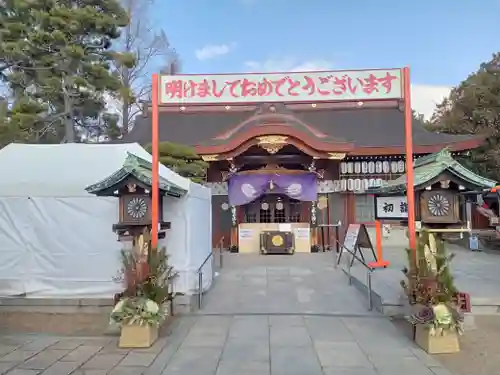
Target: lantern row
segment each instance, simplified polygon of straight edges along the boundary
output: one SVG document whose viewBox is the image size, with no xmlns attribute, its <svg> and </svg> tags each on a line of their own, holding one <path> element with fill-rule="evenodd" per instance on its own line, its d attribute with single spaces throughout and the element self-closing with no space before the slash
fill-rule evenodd
<svg viewBox="0 0 500 375">
<path fill-rule="evenodd" d="M 361 173 L 374 174 L 378 174 L 385 173 L 383 174 L 394 173 L 405 173 L 405 163 L 402 159 L 398 161 L 368 161 L 358 162 L 340 162 L 340 170 L 341 174 L 357 174 Z"/>
<path fill-rule="evenodd" d="M 344 192 L 348 191 L 355 192 L 363 192 L 369 188 L 381 186 L 383 182 L 383 179 L 377 178 L 365 179 L 361 179 L 357 178 L 355 179 L 342 179 L 333 181 L 333 192 Z"/>
</svg>

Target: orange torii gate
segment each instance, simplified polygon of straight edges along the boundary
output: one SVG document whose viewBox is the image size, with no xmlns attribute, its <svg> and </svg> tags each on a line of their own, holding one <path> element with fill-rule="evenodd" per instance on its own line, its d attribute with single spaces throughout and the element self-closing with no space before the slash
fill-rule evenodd
<svg viewBox="0 0 500 375">
<path fill-rule="evenodd" d="M 411 97 L 410 72 L 409 67 L 399 69 L 402 80 L 401 95 L 399 98 L 404 104 L 405 147 L 407 178 L 408 227 L 409 237 L 409 245 L 416 258 L 416 243 L 415 210 L 414 178 L 413 165 L 412 118 Z M 158 184 L 159 182 L 159 124 L 160 82 L 161 76 L 158 74 L 153 74 L 152 79 L 152 181 L 152 243 L 153 247 L 157 247 L 158 241 L 159 196 Z M 345 99 L 342 101 L 359 101 L 355 99 Z M 363 101 L 369 101 L 375 99 L 363 99 Z"/>
</svg>

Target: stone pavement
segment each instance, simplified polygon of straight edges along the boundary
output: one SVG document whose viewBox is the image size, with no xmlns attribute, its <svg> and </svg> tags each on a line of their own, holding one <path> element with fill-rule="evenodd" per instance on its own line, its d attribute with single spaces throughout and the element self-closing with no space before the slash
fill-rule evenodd
<svg viewBox="0 0 500 375">
<path fill-rule="evenodd" d="M 349 288 L 347 279 L 343 273 L 334 268 L 334 253 L 329 252 L 312 254 L 298 253 L 292 256 L 262 256 L 246 254 L 226 254 L 224 268 L 216 280 L 214 288 L 209 292 L 204 300 L 203 313 L 241 314 L 308 314 L 356 314 L 367 315 L 367 304 L 364 298 L 353 288 Z"/>
<path fill-rule="evenodd" d="M 333 268 L 332 253 L 286 256 L 226 255 L 224 268 L 206 299 L 204 307 L 199 313 L 177 319 L 170 335 L 163 337 L 151 348 L 143 350 L 122 350 L 116 348 L 116 338 L 59 338 L 39 336 L 0 337 L 0 373 L 11 375 L 68 375 L 121 375 L 181 375 L 258 375 L 392 375 L 403 373 L 407 375 L 451 375 L 439 363 L 422 351 L 383 316 L 375 312 L 367 312 L 366 303 L 357 290 L 347 285 L 347 279 L 340 269 Z"/>
<path fill-rule="evenodd" d="M 449 251 L 455 254 L 451 267 L 456 285 L 460 290 L 471 294 L 472 314 L 495 314 L 500 312 L 500 290 L 498 286 L 500 282 L 500 254 L 473 252 L 457 245 L 447 244 Z M 392 307 L 400 304 L 401 289 L 399 283 L 403 278 L 402 269 L 407 263 L 407 256 L 404 250 L 408 243 L 404 229 L 393 229 L 389 238 L 383 238 L 383 249 L 384 259 L 390 261 L 390 266 L 386 269 L 375 270 L 372 279 L 373 290 L 384 307 L 388 305 L 387 312 L 398 311 Z M 366 271 L 364 267 L 355 261 L 352 270 L 352 275 L 359 280 L 362 288 L 366 285 Z M 369 228 L 370 236 L 375 243 L 375 233 Z M 344 260 L 348 258 L 343 256 Z"/>
</svg>

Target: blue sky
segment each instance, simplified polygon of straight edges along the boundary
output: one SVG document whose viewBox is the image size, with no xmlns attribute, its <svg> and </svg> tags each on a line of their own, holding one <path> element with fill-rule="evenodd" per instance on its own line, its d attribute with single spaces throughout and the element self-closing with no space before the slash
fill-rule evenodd
<svg viewBox="0 0 500 375">
<path fill-rule="evenodd" d="M 386 68 L 410 65 L 412 69 L 412 80 L 414 84 L 441 87 L 455 86 L 494 52 L 500 50 L 500 0 L 443 0 L 439 1 L 365 0 L 354 1 L 340 0 L 308 0 L 156 0 L 153 16 L 156 24 L 164 29 L 173 45 L 180 52 L 184 73 L 239 72 L 265 70 L 290 70 L 298 67 L 343 69 L 356 68 Z"/>
</svg>

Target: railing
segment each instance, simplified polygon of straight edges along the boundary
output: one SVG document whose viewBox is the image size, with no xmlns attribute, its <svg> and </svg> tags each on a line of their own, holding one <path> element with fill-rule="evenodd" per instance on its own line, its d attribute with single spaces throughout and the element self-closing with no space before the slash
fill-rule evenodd
<svg viewBox="0 0 500 375">
<path fill-rule="evenodd" d="M 335 266 L 339 266 L 341 258 L 340 256 L 344 250 L 351 254 L 352 258 L 347 262 L 348 268 L 347 266 L 348 281 L 349 285 L 352 285 L 352 280 L 351 269 L 355 259 L 364 266 L 367 271 L 367 285 L 368 307 L 369 311 L 373 310 L 372 291 L 372 274 L 374 269 L 367 264 L 364 259 L 359 258 L 354 251 L 351 250 L 346 247 L 337 240 L 337 247 L 341 247 L 341 251 L 336 254 Z"/>
<path fill-rule="evenodd" d="M 212 274 L 212 283 L 215 275 L 215 270 L 214 251 L 211 251 L 209 255 L 205 259 L 196 271 L 198 275 L 198 308 L 200 309 L 202 305 L 203 293 L 203 268 L 207 263 L 210 259 L 212 262 L 212 268 L 211 266 Z M 223 268 L 223 249 L 224 235 L 219 241 L 216 247 L 219 251 L 219 268 Z"/>
</svg>

